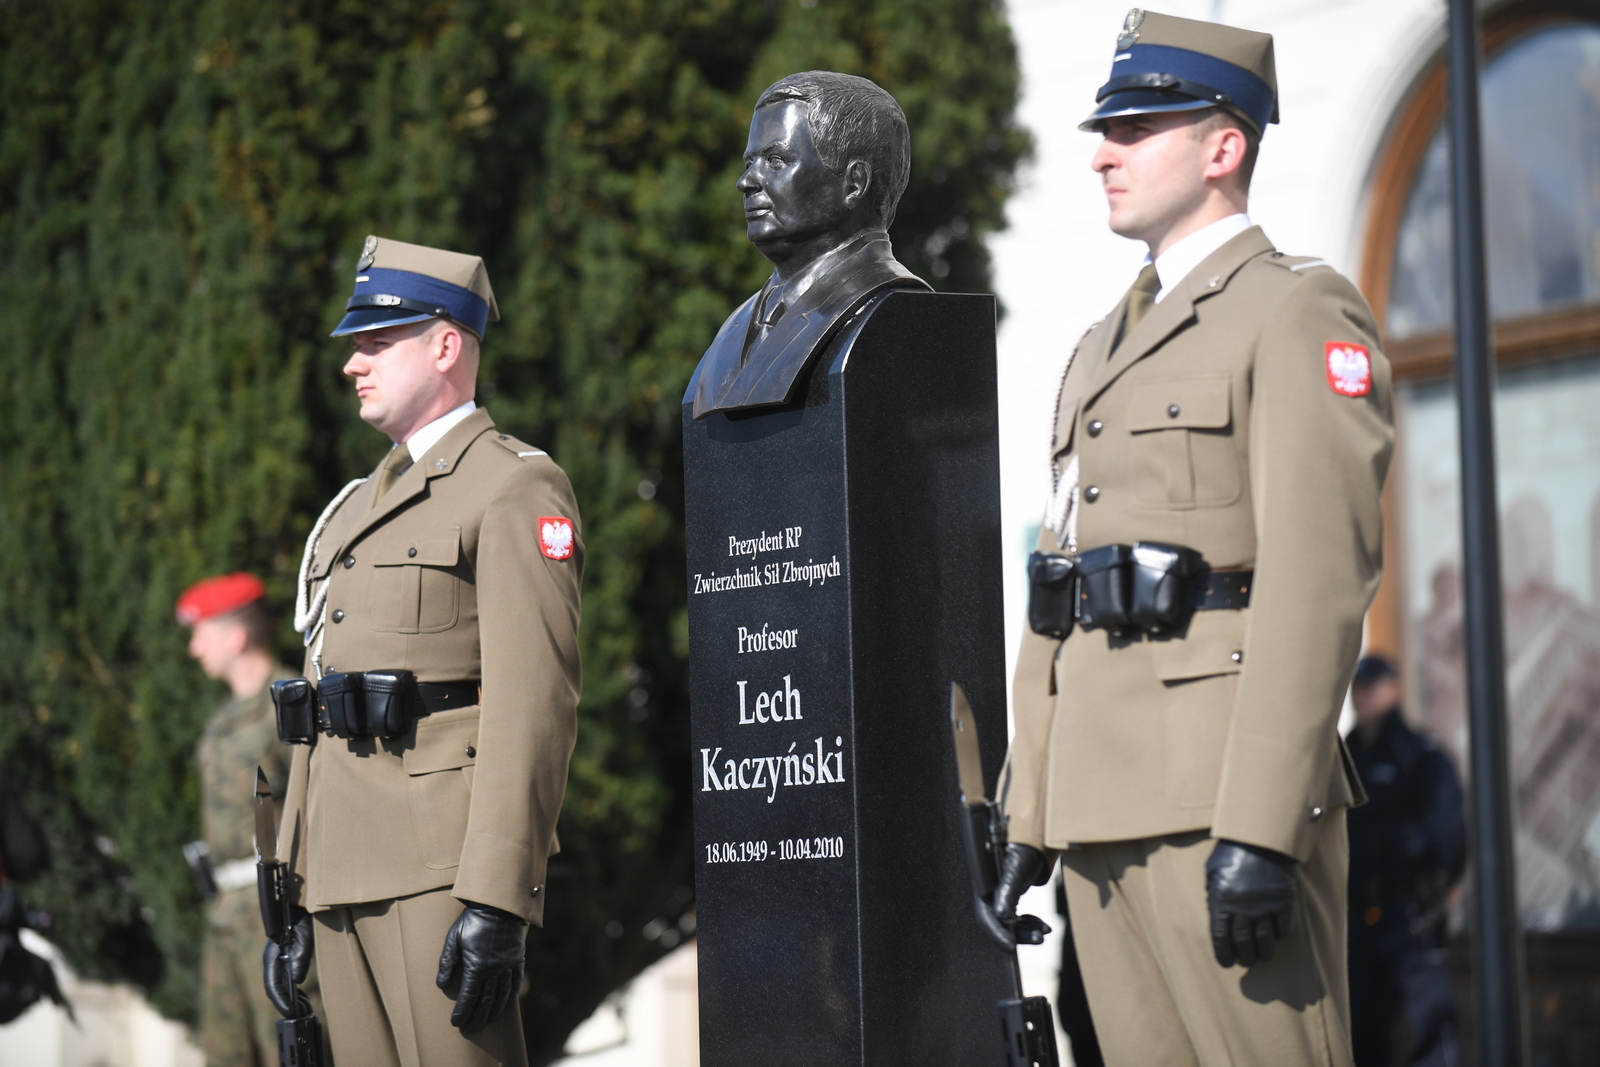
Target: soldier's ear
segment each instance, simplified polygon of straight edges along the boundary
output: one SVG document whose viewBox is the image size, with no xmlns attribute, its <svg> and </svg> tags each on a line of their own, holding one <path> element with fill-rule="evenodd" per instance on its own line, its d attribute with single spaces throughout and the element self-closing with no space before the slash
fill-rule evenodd
<svg viewBox="0 0 1600 1067">
<path fill-rule="evenodd" d="M 868 161 L 857 159 L 849 162 L 843 171 L 844 185 L 844 201 L 847 207 L 853 209 L 863 202 L 870 188 L 873 176 L 872 166 Z"/>
</svg>

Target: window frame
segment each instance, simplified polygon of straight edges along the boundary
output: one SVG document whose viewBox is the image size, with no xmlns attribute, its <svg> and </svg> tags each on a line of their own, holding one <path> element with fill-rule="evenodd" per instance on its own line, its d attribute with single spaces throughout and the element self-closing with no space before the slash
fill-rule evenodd
<svg viewBox="0 0 1600 1067">
<path fill-rule="evenodd" d="M 1446 65 L 1442 46 L 1423 67 L 1398 110 L 1379 151 L 1372 178 L 1360 265 L 1360 286 L 1375 314 L 1395 383 L 1451 377 L 1454 357 L 1453 331 L 1448 329 L 1392 341 L 1387 338 L 1387 315 L 1397 241 L 1407 205 L 1433 137 L 1446 111 Z M 1600 303 L 1491 322 L 1492 346 L 1498 368 L 1592 354 L 1600 348 Z M 1384 491 L 1384 573 L 1367 616 L 1367 650 L 1404 662 L 1404 605 L 1402 601 L 1403 535 L 1398 483 L 1401 475 L 1400 451 L 1404 446 L 1402 427 Z M 1505 49 L 1535 33 L 1560 26 L 1590 25 L 1600 29 L 1600 0 L 1528 0 L 1485 14 L 1483 28 L 1484 66 Z"/>
</svg>

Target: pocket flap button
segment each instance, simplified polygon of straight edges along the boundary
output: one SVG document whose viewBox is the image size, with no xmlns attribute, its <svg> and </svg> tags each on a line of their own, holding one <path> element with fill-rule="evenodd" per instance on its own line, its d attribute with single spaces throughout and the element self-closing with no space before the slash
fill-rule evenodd
<svg viewBox="0 0 1600 1067">
<path fill-rule="evenodd" d="M 417 550 L 414 546 L 408 549 L 407 555 L 414 558 L 417 554 Z"/>
<path fill-rule="evenodd" d="M 1168 406 L 1167 413 L 1170 418 L 1177 418 L 1182 410 L 1178 404 L 1175 403 Z"/>
<path fill-rule="evenodd" d="M 465 754 L 470 758 L 475 758 L 476 751 L 473 745 L 467 745 L 465 748 Z"/>
<path fill-rule="evenodd" d="M 1098 486 L 1090 486 L 1085 489 L 1084 496 L 1086 501 L 1091 503 L 1096 501 L 1100 495 L 1100 490 Z"/>
<path fill-rule="evenodd" d="M 1101 433 L 1103 429 L 1103 421 L 1096 419 L 1088 423 L 1087 430 L 1088 434 L 1092 437 L 1098 437 Z"/>
</svg>

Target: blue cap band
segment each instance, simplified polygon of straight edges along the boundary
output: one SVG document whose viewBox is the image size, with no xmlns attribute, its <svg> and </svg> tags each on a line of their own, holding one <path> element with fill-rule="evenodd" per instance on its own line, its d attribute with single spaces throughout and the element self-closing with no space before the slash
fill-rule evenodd
<svg viewBox="0 0 1600 1067">
<path fill-rule="evenodd" d="M 447 317 L 472 331 L 481 339 L 488 321 L 489 303 L 470 290 L 427 275 L 389 268 L 370 268 L 357 276 L 354 292 L 347 304 L 347 315 L 332 335 L 337 336 L 386 325 L 397 325 L 430 317 Z"/>
<path fill-rule="evenodd" d="M 1136 44 L 1118 52 L 1112 68 L 1112 77 L 1096 94 L 1097 103 L 1118 92 L 1133 90 L 1164 90 L 1220 106 L 1231 106 L 1256 125 L 1258 132 L 1275 119 L 1276 105 L 1275 94 L 1269 85 L 1251 71 L 1206 54 L 1169 46 Z"/>
</svg>

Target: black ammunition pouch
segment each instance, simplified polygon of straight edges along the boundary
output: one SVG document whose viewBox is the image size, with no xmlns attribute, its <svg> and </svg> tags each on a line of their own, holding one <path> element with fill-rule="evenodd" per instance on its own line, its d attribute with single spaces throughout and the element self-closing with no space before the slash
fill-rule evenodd
<svg viewBox="0 0 1600 1067">
<path fill-rule="evenodd" d="M 1129 624 L 1145 633 L 1157 635 L 1170 632 L 1186 622 L 1191 609 L 1196 606 L 1191 596 L 1193 581 L 1206 569 L 1199 553 L 1181 546 L 1149 542 L 1139 542 L 1131 547 L 1129 572 Z"/>
<path fill-rule="evenodd" d="M 1076 571 L 1072 558 L 1065 556 L 1035 551 L 1028 558 L 1028 571 L 1030 587 L 1029 604 L 1029 623 L 1034 632 L 1057 639 L 1067 638 L 1074 624 L 1077 592 Z"/>
<path fill-rule="evenodd" d="M 1116 634 L 1136 632 L 1159 636 L 1183 627 L 1194 610 L 1235 609 L 1248 606 L 1252 572 L 1212 572 L 1198 552 L 1181 546 L 1152 542 L 1104 545 L 1072 557 L 1036 552 L 1029 557 L 1030 596 L 1029 621 L 1035 633 L 1059 639 L 1068 636 L 1074 624 L 1085 630 L 1103 629 Z"/>
<path fill-rule="evenodd" d="M 1117 633 L 1129 629 L 1132 614 L 1131 587 L 1129 565 L 1132 555 L 1132 545 L 1111 544 L 1080 553 L 1076 562 L 1078 573 L 1077 623 L 1085 630 L 1104 629 Z"/>
<path fill-rule="evenodd" d="M 417 716 L 416 684 L 414 674 L 407 670 L 379 670 L 362 672 L 330 673 L 319 680 L 318 699 L 321 726 L 334 736 L 342 739 L 391 738 L 403 735 Z"/>
<path fill-rule="evenodd" d="M 270 687 L 270 694 L 276 709 L 277 726 L 280 742 L 287 744 L 313 744 L 317 733 L 316 692 L 310 681 L 304 678 L 296 678 L 274 682 Z"/>
</svg>

